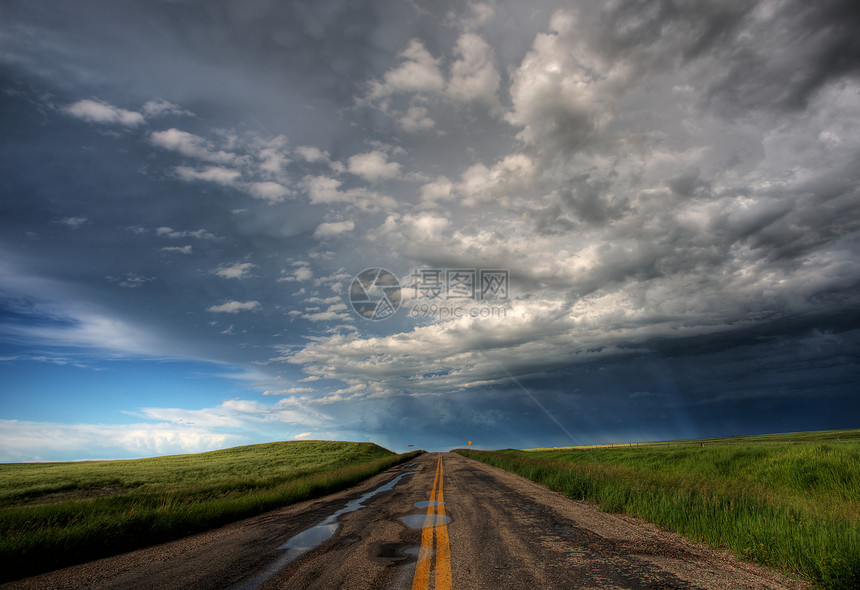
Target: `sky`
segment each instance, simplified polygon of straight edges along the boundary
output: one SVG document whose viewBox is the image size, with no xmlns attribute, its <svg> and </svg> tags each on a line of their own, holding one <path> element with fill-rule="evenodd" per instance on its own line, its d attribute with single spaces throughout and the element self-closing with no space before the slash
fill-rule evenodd
<svg viewBox="0 0 860 590">
<path fill-rule="evenodd" d="M 860 400 L 860 8 L 854 0 L 587 1 L 255 0 L 4 0 L 0 13 L 0 462 L 128 458 L 194 452 L 276 440 L 329 439 L 375 442 L 389 449 L 524 448 L 859 427 Z"/>
</svg>

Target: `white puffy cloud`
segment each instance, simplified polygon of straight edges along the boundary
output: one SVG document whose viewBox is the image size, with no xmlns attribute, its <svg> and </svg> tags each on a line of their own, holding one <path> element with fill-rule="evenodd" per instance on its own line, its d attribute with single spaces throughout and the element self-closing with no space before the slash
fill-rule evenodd
<svg viewBox="0 0 860 590">
<path fill-rule="evenodd" d="M 135 127 L 144 123 L 144 118 L 140 113 L 120 108 L 102 101 L 88 99 L 84 99 L 76 102 L 65 107 L 64 110 L 67 114 L 86 121 L 103 124 L 114 124 L 127 127 Z"/>
<path fill-rule="evenodd" d="M 217 236 L 205 229 L 191 230 L 185 230 L 179 231 L 167 226 L 164 226 L 156 228 L 155 232 L 157 236 L 175 239 L 192 237 L 191 238 L 210 240 L 218 240 Z"/>
<path fill-rule="evenodd" d="M 191 133 L 172 128 L 167 130 L 151 132 L 150 141 L 155 147 L 176 151 L 185 156 L 222 164 L 228 164 L 236 162 L 237 158 L 236 154 L 213 148 L 205 139 Z"/>
<path fill-rule="evenodd" d="M 458 38 L 454 51 L 456 57 L 450 65 L 450 71 L 447 81 L 440 67 L 440 60 L 433 57 L 419 40 L 413 39 L 399 55 L 401 63 L 385 73 L 382 81 L 371 81 L 365 100 L 377 106 L 384 112 L 394 117 L 398 126 L 409 134 L 426 131 L 435 127 L 436 123 L 428 108 L 431 104 L 450 103 L 458 105 L 476 103 L 484 104 L 493 115 L 501 115 L 503 111 L 497 95 L 501 79 L 494 62 L 494 52 L 487 42 L 474 31 L 466 31 Z M 407 110 L 392 109 L 392 99 L 396 94 L 410 97 L 410 104 Z"/>
<path fill-rule="evenodd" d="M 149 137 L 151 143 L 155 146 L 177 152 L 186 157 L 216 164 L 202 167 L 185 165 L 175 167 L 174 172 L 181 180 L 212 182 L 239 190 L 252 197 L 275 204 L 293 195 L 286 169 L 290 162 L 286 138 L 282 135 L 268 138 L 255 134 L 240 135 L 224 131 L 214 133 L 215 142 L 176 128 L 152 132 Z"/>
<path fill-rule="evenodd" d="M 443 239 L 442 233 L 451 223 L 450 219 L 442 215 L 426 212 L 402 215 L 393 214 L 388 216 L 382 227 L 383 231 L 390 235 L 395 234 L 399 237 L 399 241 L 417 241 L 425 244 L 439 241 Z"/>
<path fill-rule="evenodd" d="M 329 417 L 310 405 L 305 399 L 292 395 L 282 398 L 273 404 L 238 398 L 225 400 L 214 407 L 198 409 L 148 407 L 139 409 L 134 415 L 183 428 L 203 429 L 216 432 L 220 429 L 228 428 L 242 432 L 258 432 L 268 426 L 279 428 L 288 425 L 320 426 L 330 422 Z"/>
<path fill-rule="evenodd" d="M 174 424 L 204 428 L 254 428 L 266 423 L 303 424 L 310 426 L 322 424 L 328 420 L 326 415 L 294 397 L 279 399 L 274 405 L 239 398 L 225 400 L 215 407 L 192 410 L 180 408 L 141 408 L 139 412 L 145 418 Z"/>
<path fill-rule="evenodd" d="M 223 265 L 212 271 L 211 273 L 223 278 L 234 279 L 243 279 L 252 276 L 253 269 L 256 268 L 256 264 L 246 262 L 229 265 Z"/>
<path fill-rule="evenodd" d="M 68 217 L 62 219 L 57 222 L 67 226 L 73 229 L 78 229 L 84 224 L 88 223 L 88 219 L 85 217 Z"/>
<path fill-rule="evenodd" d="M 155 98 L 146 102 L 141 109 L 145 117 L 149 118 L 169 115 L 178 116 L 193 116 L 193 113 L 184 109 L 180 106 L 160 98 Z"/>
<path fill-rule="evenodd" d="M 325 222 L 318 225 L 313 234 L 315 238 L 322 239 L 342 234 L 353 230 L 355 226 L 354 221 L 344 221 L 340 222 Z"/>
<path fill-rule="evenodd" d="M 583 148 L 608 122 L 613 114 L 610 107 L 620 82 L 629 75 L 629 65 L 625 60 L 605 61 L 592 50 L 583 36 L 574 11 L 559 11 L 553 15 L 550 25 L 550 32 L 537 35 L 530 50 L 512 75 L 511 96 L 514 109 L 505 116 L 508 122 L 522 128 L 518 136 L 522 141 L 546 151 L 562 150 L 568 152 Z"/>
<path fill-rule="evenodd" d="M 462 315 L 390 335 L 371 336 L 354 333 L 342 333 L 316 339 L 298 351 L 285 355 L 278 360 L 300 365 L 306 373 L 327 379 L 336 379 L 353 388 L 353 394 L 359 397 L 461 390 L 508 382 L 511 375 L 535 377 L 558 368 L 620 355 L 648 353 L 650 344 L 661 339 L 719 334 L 734 328 L 728 319 L 755 298 L 759 287 L 748 286 L 743 301 L 728 302 L 716 284 L 709 284 L 710 294 L 700 293 L 701 285 L 682 285 L 674 280 L 646 286 L 632 282 L 619 289 L 607 289 L 575 301 L 559 297 L 554 299 L 545 290 L 538 299 L 512 301 L 504 310 L 466 301 L 460 307 Z"/>
<path fill-rule="evenodd" d="M 399 126 L 404 130 L 410 133 L 415 133 L 429 130 L 435 126 L 435 121 L 428 116 L 428 110 L 424 107 L 416 105 L 411 105 L 404 116 L 400 117 L 397 121 Z"/>
<path fill-rule="evenodd" d="M 423 185 L 420 190 L 421 203 L 431 205 L 441 201 L 448 201 L 454 197 L 453 191 L 454 185 L 451 180 L 444 176 L 439 176 L 434 180 Z"/>
<path fill-rule="evenodd" d="M 455 188 L 458 194 L 462 195 L 464 204 L 473 206 L 483 202 L 498 200 L 515 192 L 531 185 L 536 173 L 536 166 L 533 160 L 525 154 L 513 154 L 505 157 L 489 168 L 483 164 L 476 164 L 469 167 L 462 175 Z"/>
<path fill-rule="evenodd" d="M 214 182 L 226 186 L 235 186 L 239 177 L 241 176 L 241 172 L 237 170 L 225 167 L 217 166 L 210 166 L 203 169 L 199 170 L 184 166 L 175 167 L 176 174 L 183 180 L 189 181 L 200 180 L 210 182 Z"/>
<path fill-rule="evenodd" d="M 132 128 L 145 123 L 146 119 L 155 118 L 167 115 L 182 116 L 193 116 L 193 114 L 177 105 L 161 98 L 156 98 L 148 101 L 141 107 L 140 112 L 120 108 L 100 100 L 86 99 L 75 102 L 63 108 L 67 114 L 91 122 L 103 124 L 113 124 Z"/>
<path fill-rule="evenodd" d="M 181 254 L 185 255 L 189 255 L 193 253 L 193 247 L 190 245 L 186 245 L 184 246 L 173 246 L 163 247 L 159 249 L 163 252 Z"/>
<path fill-rule="evenodd" d="M 341 303 L 328 306 L 324 311 L 317 307 L 311 308 L 307 308 L 301 317 L 313 322 L 328 321 L 350 321 L 353 319 L 346 305 Z"/>
<path fill-rule="evenodd" d="M 237 301 L 228 301 L 222 304 L 210 306 L 206 311 L 217 313 L 225 313 L 236 314 L 245 311 L 257 311 L 261 308 L 261 304 L 257 301 L 252 300 L 243 302 Z"/>
<path fill-rule="evenodd" d="M 279 183 L 271 181 L 251 182 L 244 182 L 240 180 L 242 172 L 236 169 L 220 166 L 209 166 L 202 169 L 196 169 L 185 166 L 180 166 L 173 169 L 180 179 L 187 181 L 199 181 L 210 182 L 238 189 L 254 198 L 273 203 L 279 203 L 292 194 L 291 190 Z"/>
<path fill-rule="evenodd" d="M 255 156 L 258 162 L 258 167 L 261 172 L 272 175 L 276 177 L 282 174 L 285 168 L 291 161 L 287 154 L 287 139 L 284 135 L 279 135 L 270 139 L 258 138 L 254 145 L 251 147 L 251 151 L 257 150 Z"/>
<path fill-rule="evenodd" d="M 375 99 L 384 98 L 397 93 L 422 93 L 431 94 L 444 92 L 445 82 L 436 59 L 430 54 L 419 40 L 413 39 L 399 55 L 402 61 L 398 66 L 385 73 L 383 82 L 375 81 L 370 84 L 369 99 Z"/>
<path fill-rule="evenodd" d="M 304 181 L 307 190 L 312 204 L 325 203 L 348 202 L 353 199 L 352 195 L 358 195 L 358 191 L 354 191 L 350 194 L 344 193 L 339 191 L 342 182 L 335 178 L 320 176 L 307 176 Z"/>
<path fill-rule="evenodd" d="M 399 163 L 393 162 L 388 162 L 386 154 L 378 150 L 371 152 L 353 155 L 348 160 L 347 164 L 349 172 L 372 182 L 382 178 L 385 179 L 396 177 L 399 173 L 401 167 Z"/>
<path fill-rule="evenodd" d="M 242 443 L 243 437 L 235 434 L 218 432 L 211 429 L 191 426 L 178 426 L 170 423 L 100 424 L 65 424 L 50 422 L 0 420 L 0 438 L 3 442 L 0 461 L 9 462 L 55 460 L 61 452 L 65 460 L 88 459 L 106 459 L 120 457 L 135 457 L 204 452 Z"/>
<path fill-rule="evenodd" d="M 329 154 L 316 147 L 310 146 L 298 146 L 294 151 L 303 159 L 307 162 L 311 163 L 322 162 L 327 162 L 329 159 Z"/>
<path fill-rule="evenodd" d="M 253 197 L 271 202 L 279 202 L 283 200 L 291 194 L 289 189 L 278 183 L 269 181 L 263 182 L 255 182 L 247 185 L 247 192 Z"/>
<path fill-rule="evenodd" d="M 308 280 L 313 277 L 313 271 L 308 267 L 304 266 L 300 266 L 294 270 L 294 275 L 297 281 L 303 281 Z"/>
<path fill-rule="evenodd" d="M 316 340 L 299 351 L 285 356 L 279 360 L 302 365 L 306 372 L 323 378 L 338 379 L 347 384 L 362 384 L 353 390 L 363 395 L 385 392 L 423 392 L 436 387 L 440 390 L 465 388 L 503 377 L 505 367 L 517 369 L 514 365 L 557 361 L 564 357 L 573 358 L 577 355 L 568 346 L 552 349 L 566 338 L 572 322 L 564 317 L 564 307 L 558 303 L 535 302 L 527 306 L 523 304 L 508 311 L 507 317 L 472 319 L 467 311 L 463 318 L 416 327 L 410 331 L 389 336 L 363 337 L 357 334 L 337 334 Z M 501 367 L 495 364 L 502 359 L 506 362 Z"/>
<path fill-rule="evenodd" d="M 396 207 L 396 203 L 392 198 L 377 192 L 359 187 L 341 190 L 342 180 L 325 176 L 309 176 L 303 179 L 302 184 L 308 195 L 311 204 L 322 204 L 329 205 L 341 203 L 351 204 L 361 209 L 388 208 Z"/>
<path fill-rule="evenodd" d="M 310 266 L 305 263 L 294 263 L 295 268 L 292 271 L 282 270 L 282 274 L 288 274 L 278 279 L 279 282 L 301 282 L 308 281 L 313 278 L 314 274 Z"/>
<path fill-rule="evenodd" d="M 495 68 L 492 49 L 484 39 L 475 33 L 467 32 L 459 37 L 456 47 L 456 52 L 459 57 L 451 66 L 448 84 L 445 93 L 451 99 L 458 102 L 469 102 L 476 101 L 481 102 L 492 108 L 496 112 L 500 112 L 501 108 L 497 95 L 501 77 Z"/>
</svg>

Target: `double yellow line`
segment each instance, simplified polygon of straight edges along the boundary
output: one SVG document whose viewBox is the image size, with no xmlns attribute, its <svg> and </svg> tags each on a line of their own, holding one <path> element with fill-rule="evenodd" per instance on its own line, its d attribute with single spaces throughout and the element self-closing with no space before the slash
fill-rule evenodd
<svg viewBox="0 0 860 590">
<path fill-rule="evenodd" d="M 431 557 L 434 553 L 433 548 L 434 531 L 436 540 L 435 559 L 435 590 L 450 590 L 452 586 L 452 579 L 450 559 L 450 551 L 444 503 L 443 486 L 444 469 L 441 455 L 439 455 L 433 486 L 422 532 L 422 540 L 412 586 L 412 590 L 429 590 L 431 575 Z"/>
</svg>

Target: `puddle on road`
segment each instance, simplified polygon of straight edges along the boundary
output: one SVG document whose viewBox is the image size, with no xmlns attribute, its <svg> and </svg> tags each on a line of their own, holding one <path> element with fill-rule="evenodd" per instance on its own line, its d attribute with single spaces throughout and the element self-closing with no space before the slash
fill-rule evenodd
<svg viewBox="0 0 860 590">
<path fill-rule="evenodd" d="M 411 528 L 418 529 L 428 528 L 450 523 L 452 519 L 446 515 L 430 514 L 432 515 L 418 514 L 401 517 L 400 519 L 405 524 Z"/>
<path fill-rule="evenodd" d="M 332 536 L 339 526 L 336 522 L 331 524 L 323 524 L 317 525 L 298 534 L 291 538 L 283 545 L 277 548 L 283 550 L 294 550 L 306 552 L 320 544 Z"/>
<path fill-rule="evenodd" d="M 339 526 L 338 519 L 344 514 L 358 510 L 364 507 L 363 503 L 376 494 L 391 490 L 404 476 L 416 473 L 418 471 L 408 471 L 400 474 L 387 483 L 371 491 L 366 493 L 356 500 L 348 502 L 344 507 L 332 514 L 316 525 L 305 530 L 292 537 L 277 549 L 285 550 L 284 554 L 251 579 L 238 583 L 231 587 L 231 590 L 255 590 L 264 582 L 294 560 L 320 545 L 333 536 Z"/>
</svg>

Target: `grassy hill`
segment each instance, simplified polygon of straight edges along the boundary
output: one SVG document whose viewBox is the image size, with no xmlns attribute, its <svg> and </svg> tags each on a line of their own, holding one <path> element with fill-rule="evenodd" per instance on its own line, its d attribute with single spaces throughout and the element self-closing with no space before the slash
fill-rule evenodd
<svg viewBox="0 0 860 590">
<path fill-rule="evenodd" d="M 0 464 L 0 580 L 8 580 L 181 537 L 282 506 L 340 490 L 418 454 L 397 455 L 372 443 L 317 441 L 296 441 L 252 445 L 198 454 L 169 456 L 134 460 L 61 463 Z"/>
<path fill-rule="evenodd" d="M 802 432 L 761 434 L 744 436 L 721 437 L 630 443 L 603 444 L 557 447 L 548 447 L 528 449 L 520 449 L 526 451 L 548 451 L 572 449 L 618 448 L 622 447 L 673 448 L 688 446 L 723 445 L 751 443 L 772 443 L 777 444 L 811 442 L 836 442 L 860 440 L 860 429 L 851 429 L 847 430 L 810 431 Z"/>
<path fill-rule="evenodd" d="M 806 577 L 826 589 L 860 588 L 860 429 L 723 439 L 535 450 L 475 451 L 457 450 L 462 454 L 515 472 L 575 499 L 597 502 L 603 510 L 634 515 L 711 545 L 728 548 L 742 556 Z"/>
</svg>

